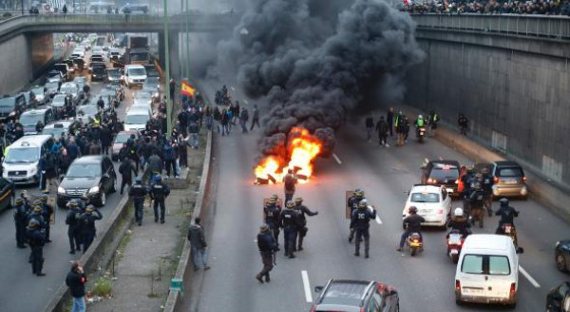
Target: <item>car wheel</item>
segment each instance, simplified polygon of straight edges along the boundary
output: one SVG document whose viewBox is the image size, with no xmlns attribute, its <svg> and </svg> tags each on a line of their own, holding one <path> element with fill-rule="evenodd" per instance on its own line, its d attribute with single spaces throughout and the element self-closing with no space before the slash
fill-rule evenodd
<svg viewBox="0 0 570 312">
<path fill-rule="evenodd" d="M 115 193 L 117 190 L 117 180 L 116 177 L 113 181 L 112 188 L 111 186 L 110 193 Z"/>
<path fill-rule="evenodd" d="M 106 202 L 106 193 L 103 191 L 102 190 L 99 201 L 97 202 L 97 206 L 100 207 L 101 207 L 105 206 Z"/>
<path fill-rule="evenodd" d="M 558 271 L 559 270 L 563 272 L 566 272 L 567 270 L 566 260 L 564 256 L 561 252 L 557 251 L 555 256 L 555 260 Z"/>
<path fill-rule="evenodd" d="M 455 303 L 456 301 L 456 305 L 461 306 L 463 305 L 463 303 L 461 299 L 457 296 L 456 295 Z"/>
</svg>

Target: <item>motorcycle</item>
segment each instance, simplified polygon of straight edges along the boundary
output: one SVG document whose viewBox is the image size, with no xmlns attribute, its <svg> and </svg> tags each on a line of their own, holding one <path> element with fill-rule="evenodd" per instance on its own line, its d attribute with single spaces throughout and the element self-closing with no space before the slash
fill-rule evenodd
<svg viewBox="0 0 570 312">
<path fill-rule="evenodd" d="M 416 130 L 416 134 L 419 143 L 423 143 L 424 137 L 425 137 L 426 129 L 425 127 L 418 127 Z"/>
<path fill-rule="evenodd" d="M 517 234 L 516 229 L 514 225 L 509 223 L 506 223 L 501 226 L 501 230 L 503 234 L 504 235 L 509 236 L 512 240 L 517 250 L 521 247 L 518 246 Z"/>
<path fill-rule="evenodd" d="M 462 234 L 457 230 L 452 230 L 448 233 L 447 238 L 447 253 L 452 262 L 455 264 L 458 262 L 459 257 L 462 247 L 463 243 L 465 239 L 464 235 Z"/>
<path fill-rule="evenodd" d="M 406 240 L 406 245 L 409 247 L 411 256 L 415 256 L 418 252 L 419 251 L 423 251 L 423 242 L 420 234 L 416 232 L 414 232 L 410 234 Z"/>
</svg>

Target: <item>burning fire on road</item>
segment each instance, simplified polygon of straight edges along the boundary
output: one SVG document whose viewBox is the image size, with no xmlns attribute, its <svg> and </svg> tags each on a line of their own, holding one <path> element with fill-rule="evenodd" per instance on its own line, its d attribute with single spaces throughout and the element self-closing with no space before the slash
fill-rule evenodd
<svg viewBox="0 0 570 312">
<path fill-rule="evenodd" d="M 313 174 L 314 161 L 317 157 L 322 155 L 327 146 L 323 140 L 315 134 L 311 134 L 307 129 L 299 127 L 293 127 L 286 137 L 283 135 L 278 138 L 273 150 L 282 155 L 277 155 L 273 154 L 264 156 L 258 163 L 254 170 L 256 178 L 256 184 L 273 184 L 282 182 L 289 168 L 294 171 L 300 183 L 306 183 Z"/>
</svg>

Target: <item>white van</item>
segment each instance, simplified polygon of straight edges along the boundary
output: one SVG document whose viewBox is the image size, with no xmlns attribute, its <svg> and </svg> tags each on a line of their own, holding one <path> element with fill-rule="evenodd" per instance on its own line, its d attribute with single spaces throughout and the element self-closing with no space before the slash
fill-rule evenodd
<svg viewBox="0 0 570 312">
<path fill-rule="evenodd" d="M 517 298 L 519 262 L 517 252 L 511 238 L 503 235 L 487 234 L 472 234 L 465 239 L 456 269 L 455 286 L 456 303 L 459 305 L 464 302 L 470 302 L 500 304 L 504 304 L 515 307 Z"/>
<path fill-rule="evenodd" d="M 124 69 L 124 82 L 127 87 L 130 88 L 135 85 L 142 86 L 147 79 L 147 75 L 146 70 L 144 66 L 139 64 L 132 64 L 130 65 L 126 65 Z"/>
<path fill-rule="evenodd" d="M 150 120 L 152 116 L 147 108 L 140 108 L 134 107 L 136 108 L 129 109 L 126 114 L 124 121 L 124 130 L 129 131 L 133 130 L 138 131 L 144 130 L 148 121 Z"/>
<path fill-rule="evenodd" d="M 33 135 L 31 136 L 24 136 L 8 146 L 5 152 L 5 157 L 2 163 L 3 169 L 3 178 L 10 180 L 16 184 L 25 184 L 40 183 L 40 174 L 39 161 L 43 154 L 48 152 L 47 142 L 51 137 L 51 135 Z"/>
</svg>

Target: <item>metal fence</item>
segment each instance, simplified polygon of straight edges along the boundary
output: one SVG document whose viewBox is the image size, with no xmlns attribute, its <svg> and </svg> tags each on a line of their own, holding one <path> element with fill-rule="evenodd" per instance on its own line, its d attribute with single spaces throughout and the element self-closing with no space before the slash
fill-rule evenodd
<svg viewBox="0 0 570 312">
<path fill-rule="evenodd" d="M 453 15 L 435 14 L 411 14 L 419 29 L 424 29 L 428 28 L 441 29 L 471 31 L 484 32 L 523 36 L 559 39 L 570 39 L 570 17 L 564 16 L 548 16 L 505 14 L 497 14 L 493 15 L 485 14 L 457 14 Z"/>
</svg>

